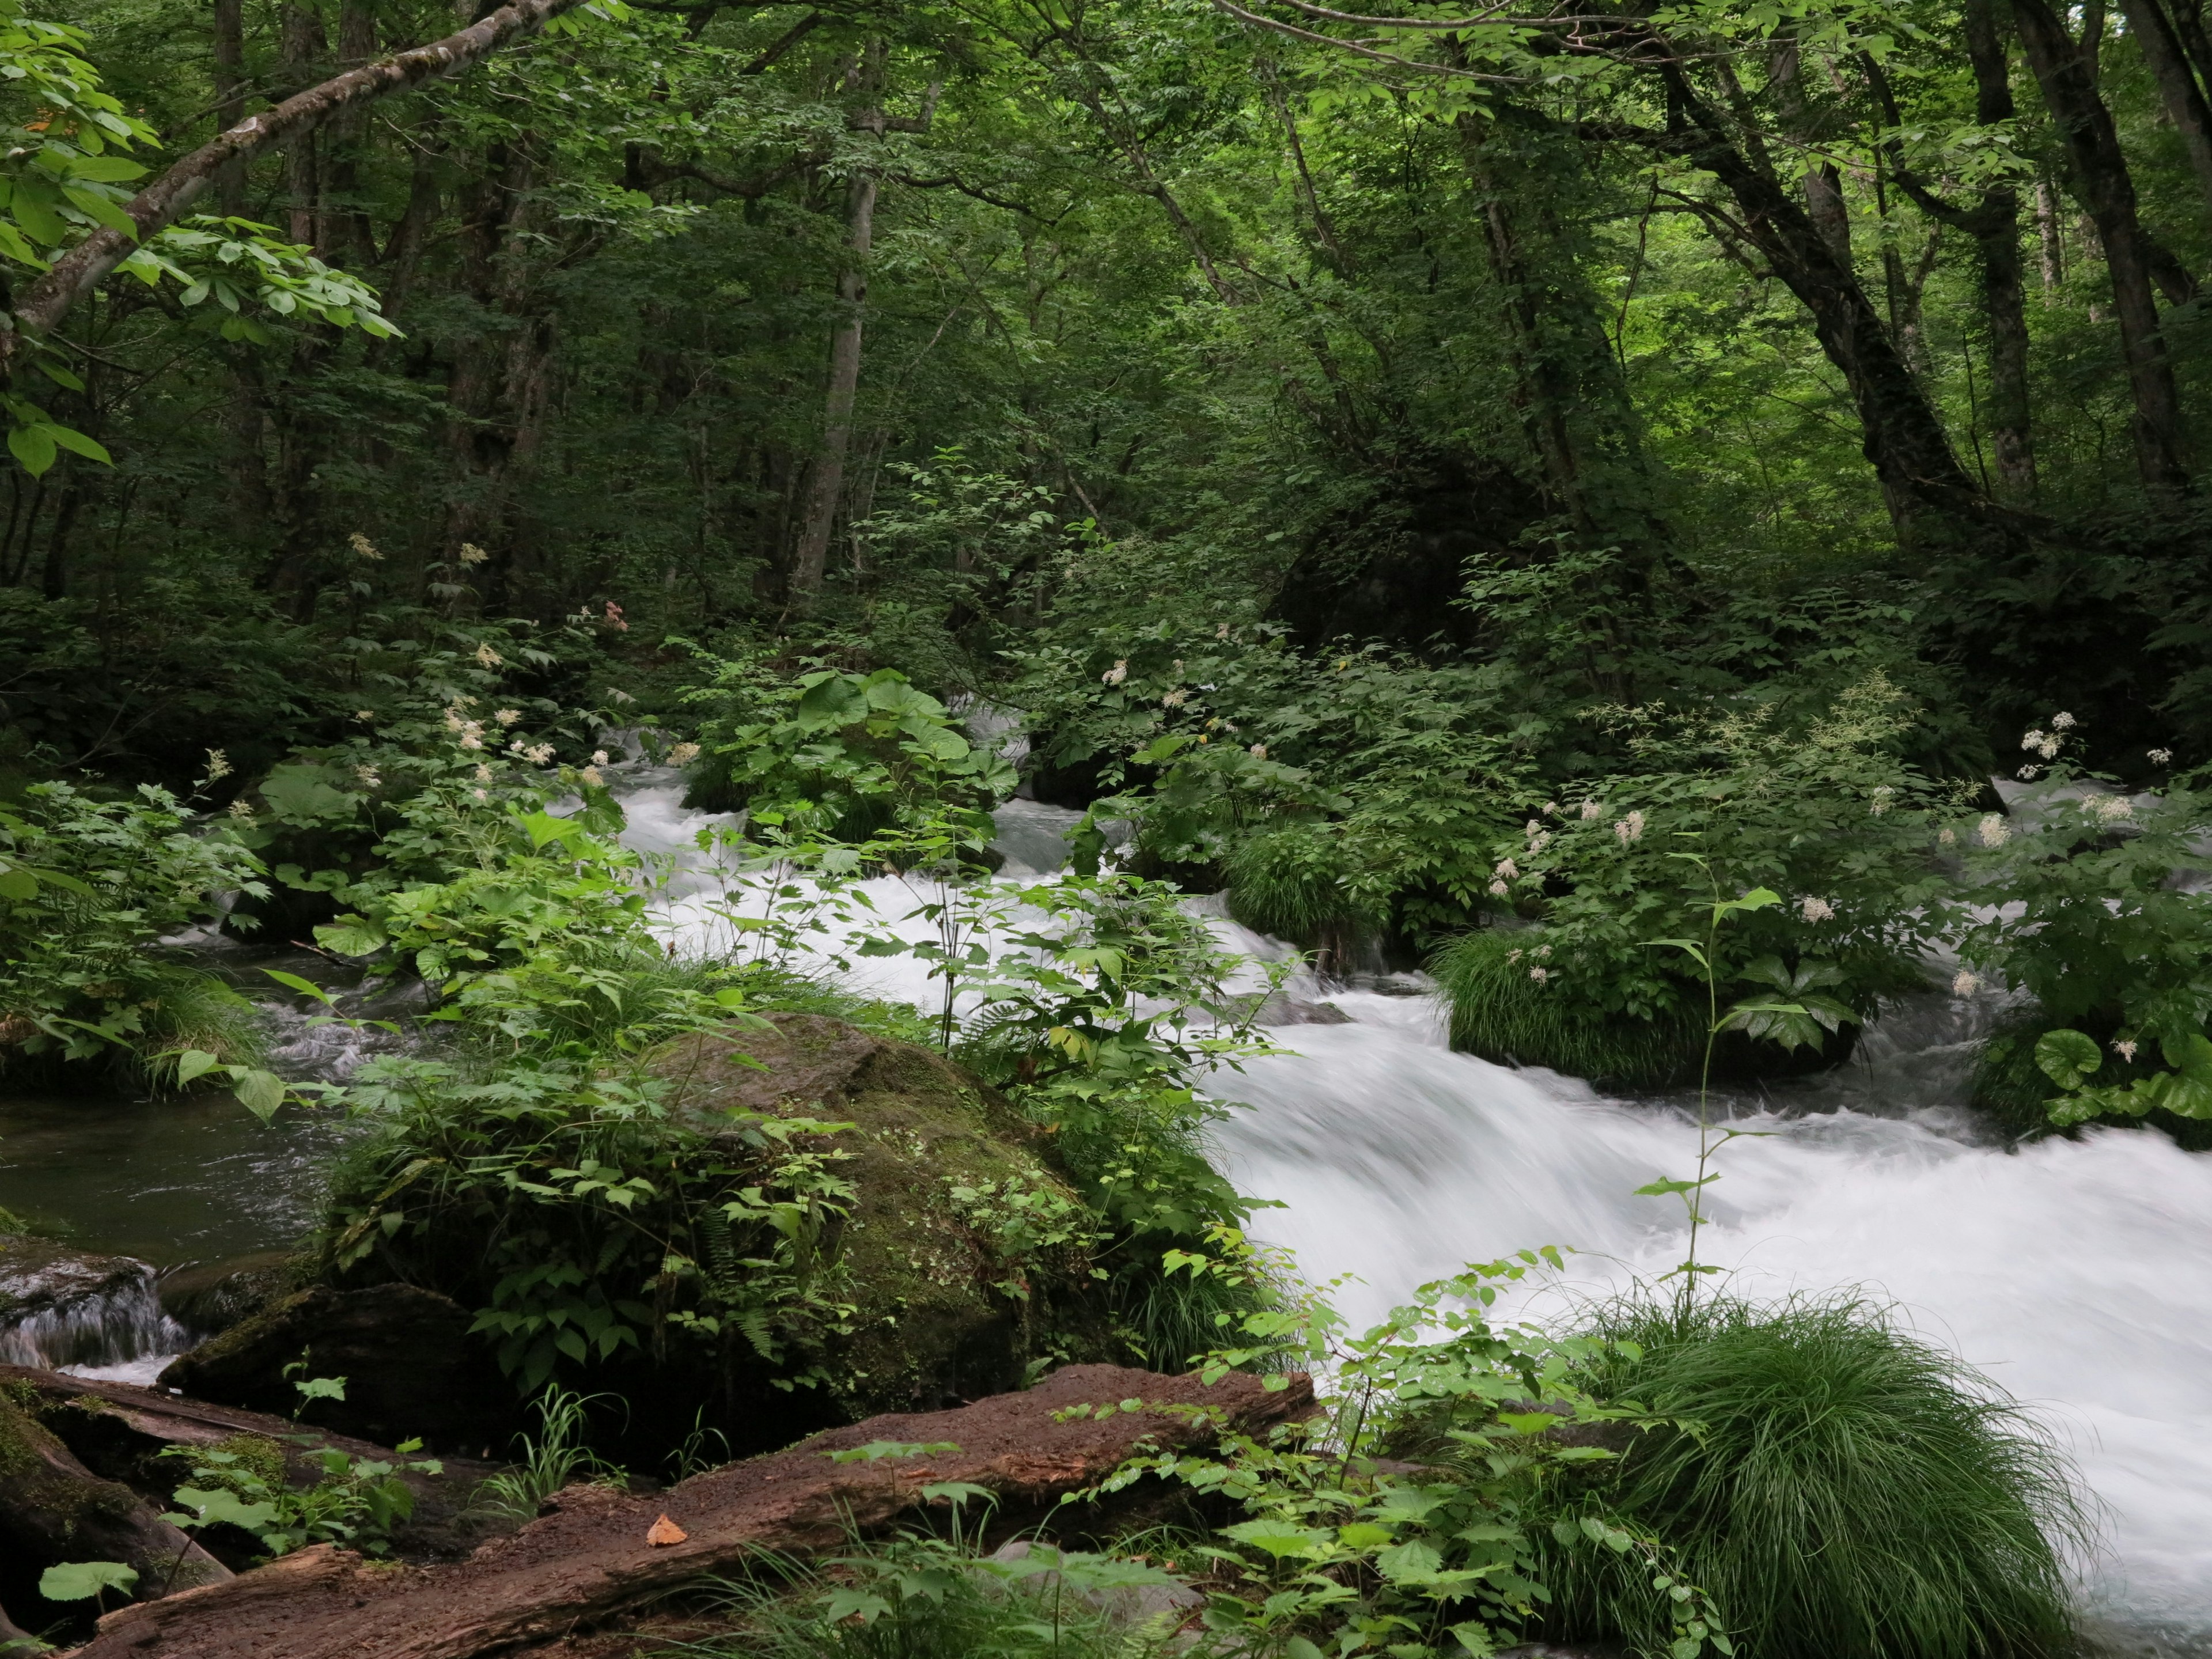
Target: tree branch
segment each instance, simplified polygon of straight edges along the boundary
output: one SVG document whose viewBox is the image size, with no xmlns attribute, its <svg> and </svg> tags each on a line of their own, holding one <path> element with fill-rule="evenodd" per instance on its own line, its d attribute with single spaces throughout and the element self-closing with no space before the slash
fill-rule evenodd
<svg viewBox="0 0 2212 1659">
<path fill-rule="evenodd" d="M 226 166 L 241 166 L 313 132 L 341 112 L 467 69 L 585 0 L 510 0 L 478 21 L 440 41 L 388 57 L 346 72 L 243 120 L 166 170 L 124 208 L 138 230 L 135 238 L 106 228 L 95 230 L 22 291 L 14 308 L 15 330 L 0 335 L 0 371 L 13 362 L 24 331 L 43 335 L 55 328 L 74 303 L 90 291 L 149 238 L 179 220 Z"/>
</svg>

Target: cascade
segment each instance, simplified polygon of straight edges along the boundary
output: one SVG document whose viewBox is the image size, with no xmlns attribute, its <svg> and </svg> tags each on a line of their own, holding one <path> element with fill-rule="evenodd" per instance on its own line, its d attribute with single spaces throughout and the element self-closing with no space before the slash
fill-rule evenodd
<svg viewBox="0 0 2212 1659">
<path fill-rule="evenodd" d="M 2004 1005 L 1996 994 L 1960 998 L 1934 993 L 1903 1000 L 1864 1034 L 1849 1065 L 1754 1100 L 1726 1102 L 1735 1127 L 1758 1131 L 1720 1152 L 1699 1249 L 1740 1295 L 1856 1293 L 1977 1367 L 2027 1405 L 2075 1457 L 2098 1504 L 2103 1549 L 2080 1568 L 2089 1612 L 2116 1652 L 2212 1654 L 2212 1158 L 2185 1153 L 2158 1132 L 2101 1128 L 2011 1151 L 1993 1143 L 1963 1108 L 1973 1044 Z M 1679 1200 L 1636 1197 L 1637 1186 L 1693 1171 L 1698 1130 L 1679 1099 L 1634 1104 L 1605 1098 L 1578 1080 L 1450 1053 L 1434 1000 L 1370 988 L 1320 987 L 1306 977 L 1287 988 L 1292 1006 L 1324 997 L 1347 1022 L 1275 1030 L 1282 1052 L 1217 1076 L 1213 1092 L 1237 1109 L 1216 1133 L 1216 1150 L 1240 1189 L 1286 1206 L 1260 1212 L 1254 1232 L 1293 1250 L 1310 1279 L 1354 1274 L 1339 1304 L 1358 1329 L 1422 1282 L 1529 1246 L 1570 1248 L 1567 1271 L 1522 1294 L 1513 1311 L 1540 1320 L 1668 1271 L 1680 1257 L 1686 1225 Z M 682 809 L 680 781 L 643 773 L 628 796 L 632 844 L 677 858 L 656 924 L 671 938 L 699 948 L 727 942 L 718 881 L 690 840 L 713 817 Z M 1018 799 L 999 810 L 1006 878 L 1031 878 L 1056 866 L 1073 812 Z M 933 1008 L 937 998 L 920 964 L 893 958 L 858 961 L 846 982 Z M 1231 922 L 1215 902 L 1194 900 L 1228 945 L 1267 958 L 1287 949 Z M 913 908 L 915 895 L 884 878 L 861 884 L 878 926 Z"/>
</svg>

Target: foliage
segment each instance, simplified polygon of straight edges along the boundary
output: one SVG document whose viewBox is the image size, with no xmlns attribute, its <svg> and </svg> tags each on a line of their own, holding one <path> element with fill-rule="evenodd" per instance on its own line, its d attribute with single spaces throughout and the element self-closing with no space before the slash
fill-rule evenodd
<svg viewBox="0 0 2212 1659">
<path fill-rule="evenodd" d="M 346 1098 L 368 1133 L 335 1178 L 324 1250 L 331 1272 L 399 1276 L 439 1287 L 471 1308 L 522 1393 L 533 1395 L 568 1365 L 604 1364 L 621 1352 L 659 1358 L 672 1346 L 707 1353 L 746 1348 L 774 1367 L 793 1358 L 780 1386 L 810 1378 L 804 1353 L 840 1316 L 819 1281 L 826 1231 L 850 1194 L 836 1171 L 841 1154 L 822 1140 L 840 1125 L 748 1112 L 697 1127 L 672 1120 L 653 1079 L 574 1062 L 526 1059 L 477 1078 L 449 1061 L 386 1058 L 362 1069 Z"/>
<path fill-rule="evenodd" d="M 959 843 L 979 850 L 990 838 L 987 811 L 1013 790 L 1012 771 L 997 754 L 973 746 L 944 705 L 911 684 L 902 672 L 887 667 L 866 675 L 818 666 L 787 680 L 753 659 L 720 659 L 701 653 L 708 683 L 686 698 L 709 708 L 699 723 L 702 762 L 716 805 L 745 805 L 818 824 L 825 833 L 849 842 L 920 829 L 926 845 L 947 821 Z"/>
<path fill-rule="evenodd" d="M 0 814 L 0 1008 L 5 1011 L 3 1042 L 18 1054 L 76 1060 L 127 1054 L 169 1081 L 191 1082 L 153 1058 L 153 1050 L 169 1042 L 208 1049 L 231 1065 L 252 1061 L 258 1050 L 243 1000 L 161 946 L 163 939 L 220 915 L 222 901 L 233 890 L 264 891 L 258 861 L 228 833 L 195 834 L 181 802 L 155 786 L 143 786 L 134 798 L 104 799 L 62 782 L 33 785 L 14 808 Z"/>
<path fill-rule="evenodd" d="M 1603 1355 L 1588 1383 L 1605 1399 L 1634 1399 L 1673 1421 L 1634 1437 L 1617 1460 L 1593 1468 L 1588 1485 L 1626 1525 L 1650 1529 L 1718 1600 L 1746 1651 L 1785 1658 L 2071 1653 L 2068 1565 L 2089 1534 L 2065 1464 L 2042 1429 L 1996 1389 L 1952 1357 L 1899 1330 L 1882 1311 L 1853 1300 L 1796 1301 L 1764 1309 L 1723 1297 L 1686 1308 L 1679 1300 L 1632 1300 L 1594 1309 L 1587 1325 Z M 1546 1629 L 1569 1639 L 1607 1637 L 1655 1645 L 1662 1638 L 1637 1572 L 1592 1571 L 1590 1557 L 1578 1571 L 1557 1571 Z"/>
<path fill-rule="evenodd" d="M 2046 1096 L 2049 1121 L 2063 1127 L 2100 1116 L 2212 1119 L 2212 919 L 2191 884 L 2212 870 L 2203 852 L 2212 801 L 2185 775 L 2157 796 L 2130 797 L 2112 781 L 2061 758 L 2075 722 L 2063 714 L 2024 743 L 2052 764 L 2027 769 L 2043 774 L 2014 816 L 1987 815 L 1965 833 L 1978 896 L 1994 908 L 1960 938 L 1960 957 L 1981 972 L 2019 988 L 2034 999 L 2035 1016 L 2016 1035 L 2057 1094 Z"/>
<path fill-rule="evenodd" d="M 1161 1570 L 1120 1557 L 1036 1547 L 1018 1560 L 981 1556 L 963 1540 L 912 1534 L 854 1547 L 812 1565 L 765 1562 L 752 1577 L 726 1585 L 719 1611 L 733 1626 L 728 1635 L 674 1649 L 705 1659 L 968 1659 L 968 1656 L 1036 1656 L 1036 1659 L 1139 1659 L 1189 1650 L 1175 1634 L 1173 1615 L 1157 1615 L 1133 1628 L 1101 1603 L 1103 1593 L 1178 1583 Z"/>
<path fill-rule="evenodd" d="M 1694 1066 L 1701 1033 L 1692 1015 L 1680 1008 L 1650 1019 L 1621 1019 L 1587 1007 L 1530 975 L 1549 961 L 1539 933 L 1492 927 L 1462 933 L 1438 949 L 1428 962 L 1448 1006 L 1451 1046 L 1496 1061 L 1548 1068 L 1614 1086 L 1651 1087 L 1680 1081 Z"/>
<path fill-rule="evenodd" d="M 420 1440 L 407 1440 L 395 1448 L 397 1462 L 361 1457 L 335 1447 L 322 1446 L 307 1454 L 323 1473 L 313 1485 L 296 1488 L 285 1480 L 282 1449 L 265 1441 L 262 1455 L 249 1447 L 172 1447 L 161 1454 L 190 1462 L 191 1483 L 178 1486 L 171 1498 L 179 1509 L 163 1518 L 187 1531 L 222 1525 L 250 1533 L 272 1558 L 317 1544 L 332 1544 L 373 1556 L 390 1554 L 392 1530 L 413 1515 L 414 1494 L 405 1477 L 442 1475 L 440 1460 L 412 1456 L 422 1448 Z"/>
<path fill-rule="evenodd" d="M 1553 1593 L 1538 1576 L 1549 1495 L 1577 1469 L 1608 1462 L 1613 1454 L 1566 1432 L 1582 1424 L 1659 1425 L 1634 1404 L 1601 1404 L 1585 1384 L 1607 1352 L 1602 1340 L 1553 1337 L 1529 1325 L 1492 1323 L 1485 1312 L 1504 1286 L 1559 1256 L 1551 1250 L 1486 1264 L 1424 1286 L 1383 1323 L 1355 1338 L 1318 1294 L 1231 1321 L 1229 1334 L 1251 1346 L 1218 1347 L 1206 1364 L 1208 1375 L 1279 1352 L 1331 1376 L 1334 1392 L 1322 1416 L 1258 1437 L 1224 1431 L 1214 1453 L 1136 1457 L 1106 1483 L 1113 1490 L 1153 1474 L 1237 1502 L 1245 1516 L 1194 1553 L 1213 1562 L 1219 1582 L 1206 1620 L 1242 1651 L 1273 1655 L 1383 1652 L 1413 1659 L 1449 1653 L 1488 1654 L 1536 1618 Z M 1718 1612 L 1656 1539 L 1591 1509 L 1564 1530 L 1628 1560 L 1650 1586 L 1653 1621 L 1669 1626 L 1672 1651 L 1684 1658 L 1735 1650 Z M 1183 1255 L 1177 1266 L 1194 1273 L 1246 1273 L 1265 1266 L 1236 1233 L 1221 1231 L 1215 1255 Z"/>
</svg>

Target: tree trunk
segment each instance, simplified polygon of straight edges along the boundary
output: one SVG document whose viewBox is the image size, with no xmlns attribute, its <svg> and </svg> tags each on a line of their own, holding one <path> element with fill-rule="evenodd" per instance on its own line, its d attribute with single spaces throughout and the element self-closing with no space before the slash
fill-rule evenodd
<svg viewBox="0 0 2212 1659">
<path fill-rule="evenodd" d="M 799 609 L 810 608 L 819 594 L 826 576 L 828 550 L 842 496 L 851 441 L 862 355 L 864 314 L 878 183 L 874 170 L 863 167 L 853 173 L 847 194 L 848 248 L 837 285 L 840 316 L 832 340 L 821 447 L 813 471 L 805 513 L 793 564 L 790 588 L 792 600 Z M 884 43 L 871 39 L 856 74 L 872 100 L 854 121 L 858 129 L 880 138 L 885 125 L 881 83 Z"/>
<path fill-rule="evenodd" d="M 1668 96 L 1668 131 L 1664 147 L 1714 175 L 1735 199 L 1743 229 L 1775 273 L 1807 307 L 1825 353 L 1848 384 L 1862 427 L 1863 452 L 1893 502 L 1910 498 L 1959 518 L 2017 528 L 1980 493 L 1960 464 L 1942 424 L 1850 267 L 1842 262 L 1808 213 L 1769 169 L 1759 167 L 1729 138 L 1718 114 L 1697 93 L 1682 63 L 1671 58 L 1660 66 Z"/>
<path fill-rule="evenodd" d="M 2025 317 L 2018 194 L 2009 184 L 1996 181 L 1984 190 L 1978 215 L 1971 227 L 1981 263 L 1984 313 L 1990 336 L 1991 441 L 2003 495 L 2023 503 L 2033 499 L 2039 485 L 2032 442 L 2028 337 Z M 1965 9 L 1966 45 L 1977 88 L 1977 119 L 1986 127 L 2010 123 L 2015 114 L 2007 45 L 1992 0 L 1968 0 Z"/>
<path fill-rule="evenodd" d="M 217 98 L 214 114 L 219 131 L 235 126 L 245 116 L 246 92 L 243 43 L 243 0 L 215 0 L 213 21 L 214 88 Z M 222 168 L 217 177 L 217 211 L 227 217 L 240 215 L 244 205 L 245 177 L 242 165 L 234 164 Z"/>
<path fill-rule="evenodd" d="M 289 240 L 296 244 L 319 247 L 321 198 L 317 134 L 312 128 L 298 135 L 285 151 L 284 191 L 288 204 Z M 328 46 L 319 13 L 299 0 L 285 0 L 281 14 L 280 63 L 287 97 L 295 95 L 312 85 L 315 68 L 327 54 Z"/>
<path fill-rule="evenodd" d="M 2153 273 L 2159 257 L 2138 220 L 2135 187 L 2110 112 L 2098 91 L 2083 48 L 2077 48 L 2046 0 L 2014 0 L 2013 13 L 2024 49 L 2064 145 L 2077 189 L 2103 244 L 2134 405 L 2132 432 L 2138 471 L 2146 487 L 2160 495 L 2184 491 L 2189 485 L 2179 398 L 2153 291 Z"/>
<path fill-rule="evenodd" d="M 2175 23 L 2160 0 L 2120 0 L 2129 27 L 2155 80 L 2166 112 L 2178 130 L 2209 210 L 2212 208 L 2212 113 Z"/>
<path fill-rule="evenodd" d="M 0 1396 L 0 1543 L 29 1562 L 43 1566 L 83 1560 L 117 1560 L 139 1573 L 137 1594 L 142 1601 L 231 1578 L 231 1572 L 161 1517 L 125 1486 L 94 1476 L 55 1437 L 7 1396 Z"/>
</svg>

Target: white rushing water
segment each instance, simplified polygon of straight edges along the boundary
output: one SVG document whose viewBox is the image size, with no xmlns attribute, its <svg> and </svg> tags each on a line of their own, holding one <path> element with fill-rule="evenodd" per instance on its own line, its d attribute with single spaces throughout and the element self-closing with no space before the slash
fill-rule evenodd
<svg viewBox="0 0 2212 1659">
<path fill-rule="evenodd" d="M 2130 1655 L 2212 1654 L 2212 1158 L 2185 1153 L 2156 1131 L 2101 1129 L 2011 1152 L 1991 1144 L 1961 1107 L 1972 1044 L 2002 1003 L 1929 994 L 1903 1005 L 1868 1032 L 1850 1066 L 1784 1091 L 1721 1156 L 1700 1251 L 1742 1295 L 1856 1292 L 1963 1358 L 2029 1406 L 2071 1453 L 2100 1505 L 2103 1547 L 2083 1568 L 2085 1601 Z M 1680 1200 L 1636 1197 L 1637 1186 L 1693 1170 L 1697 1130 L 1678 1109 L 1606 1100 L 1577 1080 L 1449 1053 L 1431 1000 L 1340 988 L 1326 994 L 1349 1023 L 1292 1026 L 1273 1033 L 1287 1050 L 1218 1079 L 1217 1093 L 1237 1105 L 1217 1147 L 1240 1189 L 1287 1206 L 1260 1212 L 1254 1231 L 1293 1250 L 1310 1279 L 1357 1275 L 1339 1301 L 1358 1327 L 1421 1283 L 1528 1246 L 1570 1247 L 1569 1270 L 1520 1304 L 1533 1316 L 1565 1313 L 1577 1298 L 1659 1278 L 1682 1254 Z M 707 816 L 684 811 L 672 775 L 647 773 L 628 793 L 632 845 L 678 854 L 684 867 L 660 906 L 663 928 L 696 949 L 726 941 L 716 882 L 685 848 Z M 1050 870 L 1069 812 L 1018 800 L 1000 811 L 1010 877 Z M 934 1007 L 920 964 L 897 958 L 857 963 L 848 984 Z M 866 884 L 881 916 L 911 909 L 916 896 L 889 879 Z M 1284 948 L 1216 919 L 1231 944 L 1279 956 Z M 1324 994 L 1310 981 L 1290 988 L 1299 999 Z"/>
</svg>

